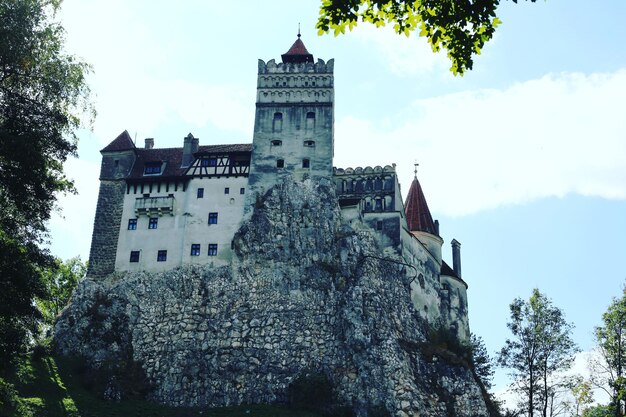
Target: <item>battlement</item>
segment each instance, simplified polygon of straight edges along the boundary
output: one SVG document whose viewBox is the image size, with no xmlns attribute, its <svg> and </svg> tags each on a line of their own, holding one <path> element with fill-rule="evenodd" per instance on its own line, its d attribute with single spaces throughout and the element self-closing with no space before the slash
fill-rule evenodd
<svg viewBox="0 0 626 417">
<path fill-rule="evenodd" d="M 273 74 L 311 73 L 321 73 L 332 74 L 334 69 L 334 59 L 331 59 L 326 62 L 318 58 L 317 63 L 277 63 L 273 58 L 266 63 L 260 59 L 258 61 L 258 74 Z"/>
<path fill-rule="evenodd" d="M 352 168 L 350 167 L 344 169 L 335 167 L 333 169 L 333 176 L 352 175 L 366 175 L 373 174 L 392 173 L 396 173 L 395 163 L 391 165 L 393 166 L 387 165 L 385 167 L 377 166 L 373 167 L 369 166 Z"/>
</svg>

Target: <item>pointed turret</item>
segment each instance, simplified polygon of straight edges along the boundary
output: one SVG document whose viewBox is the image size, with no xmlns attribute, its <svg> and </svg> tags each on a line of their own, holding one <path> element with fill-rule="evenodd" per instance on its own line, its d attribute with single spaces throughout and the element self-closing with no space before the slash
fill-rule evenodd
<svg viewBox="0 0 626 417">
<path fill-rule="evenodd" d="M 313 63 L 314 61 L 313 55 L 309 53 L 304 44 L 300 38 L 300 33 L 297 34 L 298 38 L 286 53 L 281 55 L 283 63 Z"/>
<path fill-rule="evenodd" d="M 438 222 L 433 220 L 422 189 L 417 177 L 417 169 L 415 169 L 415 176 L 410 188 L 405 204 L 405 213 L 407 221 L 407 225 L 411 233 L 424 245 L 437 261 L 440 265 L 442 260 L 441 255 L 441 249 L 443 241 L 439 235 L 439 231 Z"/>
<path fill-rule="evenodd" d="M 439 234 L 438 228 L 433 220 L 420 184 L 416 176 L 415 176 L 408 193 L 407 199 L 405 205 L 405 212 L 408 226 L 410 231 L 416 231 L 425 232 L 436 235 Z"/>
</svg>

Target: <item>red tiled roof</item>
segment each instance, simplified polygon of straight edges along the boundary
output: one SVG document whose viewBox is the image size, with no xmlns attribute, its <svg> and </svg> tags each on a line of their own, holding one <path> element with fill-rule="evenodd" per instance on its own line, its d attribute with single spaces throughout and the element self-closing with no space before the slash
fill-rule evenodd
<svg viewBox="0 0 626 417">
<path fill-rule="evenodd" d="M 115 139 L 111 143 L 101 150 L 101 152 L 111 152 L 127 150 L 135 149 L 135 146 L 127 130 L 125 130 Z"/>
<path fill-rule="evenodd" d="M 182 176 L 187 168 L 185 167 L 181 168 L 183 152 L 183 147 L 179 148 L 154 148 L 150 149 L 140 148 L 136 149 L 137 158 L 132 170 L 127 178 L 146 178 L 143 176 L 145 164 L 151 162 L 166 162 L 164 170 L 159 177 L 169 177 Z M 193 155 L 204 154 L 220 153 L 243 152 L 251 152 L 252 144 L 225 144 L 221 145 L 208 145 L 200 146 L 198 151 Z"/>
<path fill-rule="evenodd" d="M 423 192 L 420 184 L 416 177 L 414 179 L 409 190 L 405 206 L 405 212 L 407 219 L 408 226 L 410 231 L 420 231 L 430 233 L 436 235 L 438 234 L 430 212 Z"/>
<path fill-rule="evenodd" d="M 452 268 L 444 261 L 442 261 L 442 264 L 440 274 L 457 278 L 459 278 Z"/>
<path fill-rule="evenodd" d="M 298 38 L 286 53 L 281 55 L 283 63 L 296 63 L 313 62 L 313 55 L 309 53 L 304 44 L 300 38 L 300 34 Z"/>
</svg>

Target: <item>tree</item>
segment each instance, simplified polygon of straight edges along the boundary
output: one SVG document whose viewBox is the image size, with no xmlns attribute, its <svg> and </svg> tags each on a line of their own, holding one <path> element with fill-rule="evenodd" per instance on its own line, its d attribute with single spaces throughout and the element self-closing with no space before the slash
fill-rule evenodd
<svg viewBox="0 0 626 417">
<path fill-rule="evenodd" d="M 76 285 L 83 279 L 86 274 L 88 263 L 81 261 L 79 255 L 64 262 L 59 259 L 55 259 L 55 266 L 43 272 L 43 280 L 46 286 L 47 294 L 47 299 L 38 299 L 37 304 L 43 316 L 43 321 L 46 327 L 51 327 L 55 319 L 68 302 Z"/>
<path fill-rule="evenodd" d="M 618 416 L 623 415 L 626 404 L 626 375 L 624 375 L 626 363 L 626 286 L 621 298 L 615 298 L 602 316 L 603 325 L 595 328 L 594 333 L 598 348 L 600 358 L 591 362 L 592 374 L 592 383 L 608 392 L 614 406 L 614 415 Z"/>
<path fill-rule="evenodd" d="M 320 15 L 316 26 L 320 35 L 333 30 L 335 35 L 345 32 L 346 27 L 351 31 L 359 21 L 371 23 L 378 27 L 393 23 L 395 32 L 408 36 L 412 32 L 419 30 L 419 35 L 426 37 L 434 52 L 445 49 L 452 63 L 451 70 L 454 74 L 462 74 L 473 67 L 473 54 L 479 54 L 485 43 L 491 39 L 496 28 L 501 22 L 496 15 L 496 8 L 501 0 L 329 0 L 322 0 Z"/>
<path fill-rule="evenodd" d="M 34 302 L 35 298 L 46 299 L 46 288 L 42 280 L 42 271 L 54 266 L 54 259 L 42 245 L 48 239 L 46 224 L 55 205 L 58 193 L 74 192 L 73 183 L 64 175 L 63 164 L 69 156 L 76 156 L 76 128 L 81 125 L 81 116 L 86 115 L 92 120 L 95 113 L 89 101 L 89 89 L 84 78 L 90 67 L 63 52 L 63 28 L 53 20 L 61 0 L 0 0 L 0 286 L 3 290 L 0 294 L 0 362 L 4 362 L 26 344 L 28 331 L 34 330 L 39 314 Z"/>
<path fill-rule="evenodd" d="M 575 407 L 574 412 L 574 416 L 578 417 L 584 414 L 589 407 L 593 402 L 593 394 L 591 382 L 580 377 L 576 377 L 573 382 L 571 388 L 571 392 L 574 398 L 574 403 Z"/>
<path fill-rule="evenodd" d="M 529 300 L 515 299 L 510 306 L 510 321 L 506 324 L 514 337 L 506 340 L 505 345 L 499 353 L 498 361 L 502 366 L 511 368 L 517 391 L 522 395 L 524 411 L 531 417 L 538 411 L 544 417 L 554 415 L 554 400 L 563 386 L 558 377 L 559 372 L 569 369 L 573 360 L 574 355 L 578 350 L 571 337 L 573 325 L 566 322 L 561 310 L 553 305 L 550 299 L 535 288 Z"/>
<path fill-rule="evenodd" d="M 475 335 L 473 332 L 470 337 L 470 344 L 472 355 L 472 362 L 474 371 L 481 381 L 486 389 L 490 390 L 492 386 L 492 381 L 494 373 L 493 364 L 492 360 L 489 356 L 482 337 Z"/>
</svg>

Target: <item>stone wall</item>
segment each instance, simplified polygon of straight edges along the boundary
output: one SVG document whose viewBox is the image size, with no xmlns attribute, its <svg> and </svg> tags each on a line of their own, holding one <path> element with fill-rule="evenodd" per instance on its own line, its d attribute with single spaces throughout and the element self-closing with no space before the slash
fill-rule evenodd
<svg viewBox="0 0 626 417">
<path fill-rule="evenodd" d="M 333 185 L 329 180 L 295 182 L 287 178 L 258 200 L 250 219 L 241 226 L 234 239 L 235 261 L 228 267 L 190 266 L 163 273 L 139 273 L 111 274 L 106 280 L 86 280 L 81 283 L 55 326 L 56 347 L 62 354 L 87 356 L 95 367 L 104 362 L 129 356 L 142 366 L 153 387 L 152 399 L 171 405 L 223 406 L 232 404 L 285 402 L 289 383 L 310 369 L 328 375 L 338 402 L 351 407 L 364 417 L 369 407 L 382 406 L 396 416 L 489 416 L 478 385 L 462 360 L 449 360 L 449 356 L 428 348 L 426 325 L 413 306 L 410 295 L 410 281 L 414 273 L 395 255 L 378 247 L 374 231 L 353 229 L 343 224 Z"/>
<path fill-rule="evenodd" d="M 97 202 L 87 275 L 91 277 L 103 277 L 113 272 L 115 268 L 116 255 L 122 214 L 125 189 L 125 182 L 122 180 L 111 180 L 101 179 L 100 184 L 98 202 Z"/>
</svg>

